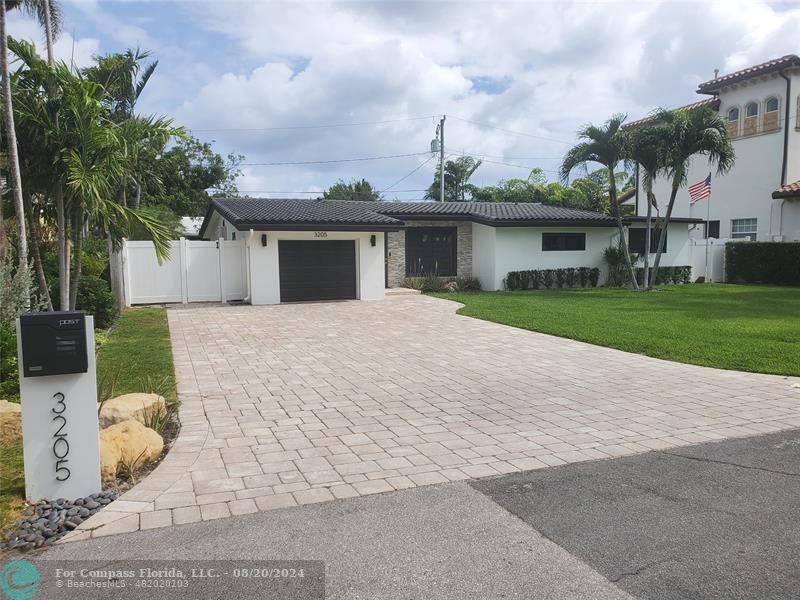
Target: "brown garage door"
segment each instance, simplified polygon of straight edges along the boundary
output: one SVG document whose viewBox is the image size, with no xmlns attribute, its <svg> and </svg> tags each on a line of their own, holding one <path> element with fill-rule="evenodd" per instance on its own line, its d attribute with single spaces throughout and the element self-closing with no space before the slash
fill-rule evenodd
<svg viewBox="0 0 800 600">
<path fill-rule="evenodd" d="M 289 241 L 281 240 L 279 244 L 279 266 L 280 294 L 282 302 L 319 300 L 353 299 L 357 298 L 355 241 Z"/>
</svg>

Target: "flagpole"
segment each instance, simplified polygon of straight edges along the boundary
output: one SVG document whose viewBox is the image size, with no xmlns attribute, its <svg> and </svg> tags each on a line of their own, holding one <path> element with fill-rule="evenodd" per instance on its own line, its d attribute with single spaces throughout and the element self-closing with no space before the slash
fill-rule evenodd
<svg viewBox="0 0 800 600">
<path fill-rule="evenodd" d="M 710 217 L 711 191 L 711 187 L 709 187 L 709 195 L 706 199 L 707 203 L 707 215 L 705 229 L 705 236 L 706 240 L 705 249 L 705 272 L 704 274 L 706 283 L 710 283 L 709 264 L 709 248 L 710 226 Z M 711 175 L 709 172 L 709 181 Z"/>
</svg>

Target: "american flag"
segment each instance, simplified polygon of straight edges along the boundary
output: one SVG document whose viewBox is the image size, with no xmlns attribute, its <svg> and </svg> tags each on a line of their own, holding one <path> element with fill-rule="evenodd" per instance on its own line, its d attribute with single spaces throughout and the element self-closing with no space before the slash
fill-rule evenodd
<svg viewBox="0 0 800 600">
<path fill-rule="evenodd" d="M 692 203 L 708 198 L 711 194 L 711 173 L 703 180 L 690 186 L 688 192 Z"/>
</svg>

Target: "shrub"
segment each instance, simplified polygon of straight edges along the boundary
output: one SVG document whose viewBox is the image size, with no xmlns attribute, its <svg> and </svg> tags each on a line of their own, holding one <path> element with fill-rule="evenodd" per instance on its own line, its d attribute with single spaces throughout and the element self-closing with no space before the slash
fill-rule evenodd
<svg viewBox="0 0 800 600">
<path fill-rule="evenodd" d="M 19 398 L 19 389 L 16 330 L 13 322 L 0 323 L 0 397 L 6 400 L 13 401 Z"/>
<path fill-rule="evenodd" d="M 691 282 L 691 266 L 686 265 L 684 266 L 665 266 L 660 268 L 654 285 L 682 284 Z M 638 284 L 643 286 L 644 278 L 644 267 L 638 267 L 635 271 Z M 650 267 L 651 274 L 649 279 L 652 278 L 653 269 Z M 628 276 L 625 281 L 629 281 Z"/>
<path fill-rule="evenodd" d="M 429 275 L 428 276 L 412 277 L 406 278 L 403 283 L 403 286 L 413 289 L 419 290 L 423 292 L 442 292 L 447 291 L 446 285 L 446 281 L 438 277 Z"/>
<path fill-rule="evenodd" d="M 800 242 L 727 242 L 726 247 L 726 271 L 727 281 L 733 283 L 757 283 L 796 286 L 800 286 Z"/>
<path fill-rule="evenodd" d="M 456 292 L 466 292 L 481 291 L 481 286 L 480 281 L 476 278 L 470 277 L 457 277 L 453 282 Z"/>
<path fill-rule="evenodd" d="M 578 270 L 578 277 L 579 287 L 583 288 L 586 287 L 589 280 L 589 273 L 590 269 L 587 267 L 579 267 Z"/>
<path fill-rule="evenodd" d="M 597 287 L 599 280 L 600 271 L 599 268 L 591 268 L 589 272 L 589 279 L 590 287 Z"/>
<path fill-rule="evenodd" d="M 598 285 L 600 270 L 596 268 L 583 267 L 577 268 L 571 268 L 517 271 L 509 272 L 505 280 L 505 288 L 512 290 L 538 289 L 542 287 L 549 288 L 553 287 L 560 288 L 569 288 L 574 287 L 576 282 L 582 287 L 586 287 L 587 284 L 594 288 Z"/>
<path fill-rule="evenodd" d="M 603 253 L 603 257 L 609 269 L 607 285 L 611 287 L 621 287 L 629 277 L 625 260 L 625 255 L 626 249 L 621 245 L 616 246 L 610 246 L 604 249 Z M 631 264 L 635 264 L 639 257 L 634 253 L 630 253 Z"/>
<path fill-rule="evenodd" d="M 115 301 L 108 284 L 104 279 L 96 276 L 81 276 L 77 297 L 76 308 L 94 316 L 96 329 L 106 329 L 112 325 L 117 315 L 117 309 Z"/>
</svg>

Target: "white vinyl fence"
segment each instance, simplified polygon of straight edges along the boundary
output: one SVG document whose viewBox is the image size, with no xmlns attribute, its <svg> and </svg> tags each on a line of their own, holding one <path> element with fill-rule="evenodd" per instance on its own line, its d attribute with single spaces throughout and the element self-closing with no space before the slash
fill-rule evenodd
<svg viewBox="0 0 800 600">
<path fill-rule="evenodd" d="M 206 302 L 224 302 L 244 299 L 248 293 L 245 244 L 243 240 L 227 241 L 222 239 L 215 241 L 180 240 L 172 242 L 170 258 L 159 266 L 152 241 L 124 241 L 121 254 L 125 304 L 129 306 L 140 304 Z"/>
<path fill-rule="evenodd" d="M 703 239 L 696 239 L 690 240 L 691 248 L 691 255 L 692 277 L 694 281 L 701 276 L 705 276 L 706 281 L 711 282 L 725 282 L 726 278 L 725 271 L 725 246 L 727 242 L 736 240 L 728 239 L 716 239 L 712 238 L 707 240 Z M 706 242 L 708 242 L 708 273 L 706 273 Z"/>
</svg>

